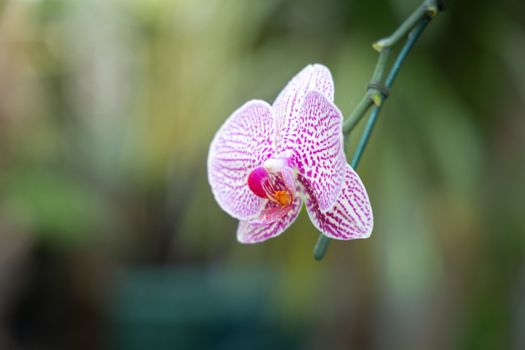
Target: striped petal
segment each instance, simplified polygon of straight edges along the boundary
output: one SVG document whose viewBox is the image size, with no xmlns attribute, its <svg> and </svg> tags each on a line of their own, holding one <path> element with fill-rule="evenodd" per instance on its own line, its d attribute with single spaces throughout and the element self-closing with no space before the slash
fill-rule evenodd
<svg viewBox="0 0 525 350">
<path fill-rule="evenodd" d="M 237 238 L 240 243 L 250 244 L 262 242 L 268 239 L 273 238 L 278 236 L 294 222 L 300 211 L 302 204 L 302 198 L 298 194 L 294 199 L 287 213 L 273 222 L 267 223 L 263 223 L 260 221 L 255 220 L 249 221 L 248 220 L 240 221 L 237 231 Z M 273 209 L 275 205 L 270 202 L 268 202 L 266 209 Z"/>
<path fill-rule="evenodd" d="M 323 212 L 331 208 L 339 196 L 342 186 L 346 163 L 346 159 L 343 148 L 342 129 L 342 116 L 337 107 L 319 92 L 311 91 L 306 96 L 298 118 L 299 122 L 299 127 L 296 133 L 289 134 L 284 145 L 285 152 L 291 152 L 290 163 L 302 177 L 302 182 L 311 189 L 321 211 Z"/>
<path fill-rule="evenodd" d="M 263 208 L 266 200 L 255 195 L 248 187 L 247 180 L 251 170 L 261 165 L 275 153 L 274 141 L 275 127 L 274 113 L 272 108 L 268 103 L 258 100 L 252 100 L 243 105 L 229 117 L 216 134 L 211 144 L 208 157 L 208 178 L 213 193 L 220 206 L 233 217 L 243 220 L 255 217 Z"/>
<path fill-rule="evenodd" d="M 308 92 L 313 91 L 317 91 L 324 95 L 328 100 L 332 102 L 334 98 L 334 86 L 331 74 L 328 68 L 318 63 L 313 65 L 308 65 L 295 76 L 280 93 L 273 104 L 274 110 L 276 111 L 277 141 L 279 143 L 282 136 L 295 131 L 298 126 L 298 116 L 301 107 Z"/>
<path fill-rule="evenodd" d="M 308 213 L 313 224 L 325 235 L 333 239 L 344 240 L 368 238 L 372 232 L 373 226 L 373 214 L 369 199 L 366 190 L 357 173 L 348 165 L 346 167 L 345 177 L 342 191 L 335 205 L 329 210 L 323 213 L 320 209 L 315 197 L 312 194 L 312 189 L 305 186 L 305 190 L 307 198 L 305 200 Z"/>
</svg>

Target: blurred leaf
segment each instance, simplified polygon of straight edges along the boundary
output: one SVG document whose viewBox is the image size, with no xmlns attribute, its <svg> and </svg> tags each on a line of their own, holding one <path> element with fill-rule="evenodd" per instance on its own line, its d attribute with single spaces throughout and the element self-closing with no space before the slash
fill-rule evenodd
<svg viewBox="0 0 525 350">
<path fill-rule="evenodd" d="M 87 185 L 77 181 L 70 176 L 44 171 L 37 171 L 24 168 L 12 171 L 2 176 L 3 183 L 2 187 L 3 197 L 1 201 L 1 208 L 14 223 L 30 230 L 46 239 L 67 243 L 76 243 L 92 239 L 98 236 L 107 219 L 107 203 Z"/>
</svg>

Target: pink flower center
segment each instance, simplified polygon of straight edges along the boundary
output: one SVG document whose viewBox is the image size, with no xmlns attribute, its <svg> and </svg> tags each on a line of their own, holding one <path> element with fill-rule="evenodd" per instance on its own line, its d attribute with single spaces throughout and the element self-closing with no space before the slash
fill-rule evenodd
<svg viewBox="0 0 525 350">
<path fill-rule="evenodd" d="M 285 179 L 285 175 L 283 171 L 279 171 L 276 173 L 270 172 L 263 167 L 257 167 L 248 175 L 248 185 L 252 192 L 261 198 L 265 198 L 283 207 L 287 207 L 293 202 L 294 196 L 294 192 L 289 187 L 289 179 Z"/>
</svg>

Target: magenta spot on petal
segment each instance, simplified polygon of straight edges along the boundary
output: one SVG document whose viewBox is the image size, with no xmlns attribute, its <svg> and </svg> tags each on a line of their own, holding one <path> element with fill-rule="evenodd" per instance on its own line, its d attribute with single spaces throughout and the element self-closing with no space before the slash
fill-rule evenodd
<svg viewBox="0 0 525 350">
<path fill-rule="evenodd" d="M 251 191 L 258 196 L 262 198 L 268 198 L 263 186 L 265 182 L 269 181 L 269 175 L 267 171 L 264 167 L 257 167 L 249 174 L 248 179 L 248 185 Z"/>
</svg>

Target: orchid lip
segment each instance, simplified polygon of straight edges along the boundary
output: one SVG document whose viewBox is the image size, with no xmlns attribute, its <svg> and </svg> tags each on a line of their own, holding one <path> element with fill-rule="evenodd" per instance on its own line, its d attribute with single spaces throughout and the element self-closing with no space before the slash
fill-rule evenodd
<svg viewBox="0 0 525 350">
<path fill-rule="evenodd" d="M 269 181 L 270 175 L 267 170 L 263 167 L 257 167 L 251 171 L 248 177 L 247 182 L 250 189 L 254 194 L 262 198 L 267 198 L 267 193 L 264 188 L 264 184 Z"/>
<path fill-rule="evenodd" d="M 277 204 L 282 207 L 287 207 L 293 202 L 294 196 L 294 192 L 289 187 L 289 181 L 284 173 L 280 171 L 276 172 L 270 172 L 264 167 L 258 167 L 252 170 L 248 177 L 248 186 L 253 193 L 258 196 L 269 200 Z"/>
</svg>

